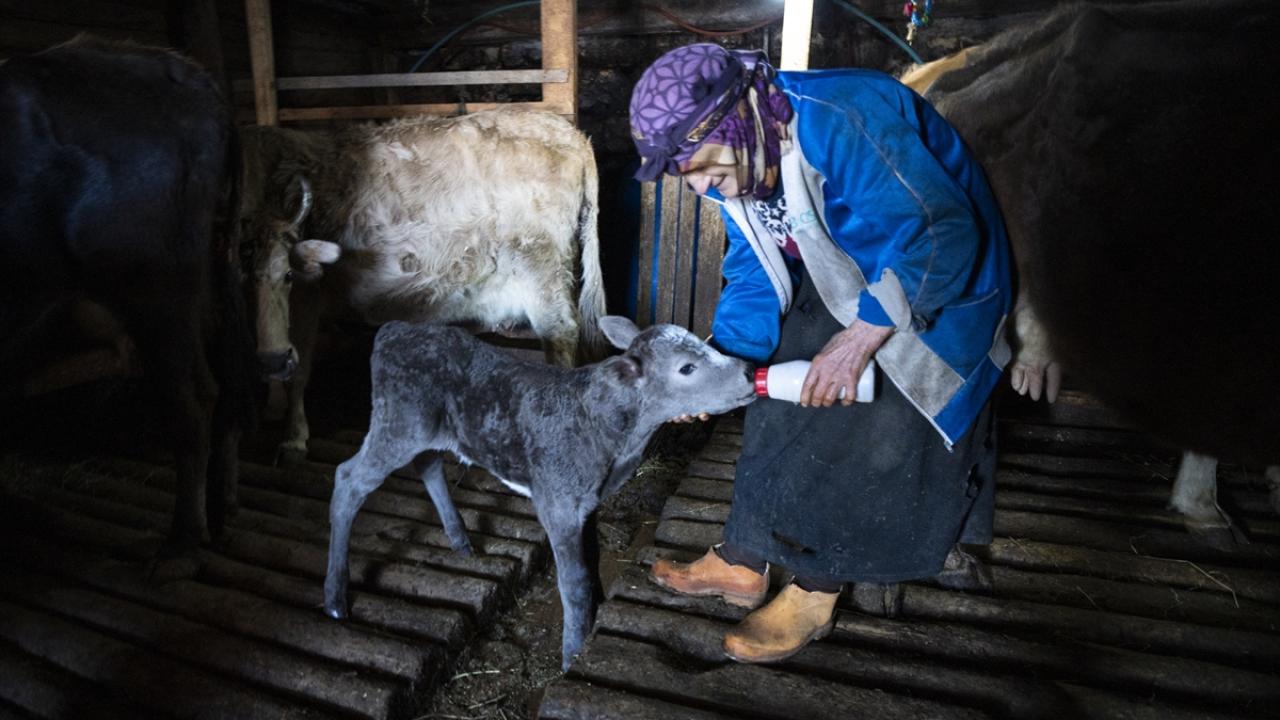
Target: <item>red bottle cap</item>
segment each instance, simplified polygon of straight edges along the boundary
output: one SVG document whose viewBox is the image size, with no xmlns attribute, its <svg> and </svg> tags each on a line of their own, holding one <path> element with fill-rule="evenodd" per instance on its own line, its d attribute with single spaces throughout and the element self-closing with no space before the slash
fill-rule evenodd
<svg viewBox="0 0 1280 720">
<path fill-rule="evenodd" d="M 768 392 L 767 385 L 768 367 L 760 367 L 755 370 L 754 380 L 754 384 L 756 395 L 760 397 L 768 397 Z"/>
</svg>

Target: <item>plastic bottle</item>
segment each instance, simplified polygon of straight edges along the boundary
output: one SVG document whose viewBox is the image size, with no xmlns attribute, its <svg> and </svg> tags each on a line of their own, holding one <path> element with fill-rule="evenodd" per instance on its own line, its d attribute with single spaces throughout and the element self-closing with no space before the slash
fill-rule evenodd
<svg viewBox="0 0 1280 720">
<path fill-rule="evenodd" d="M 755 373 L 755 388 L 757 396 L 799 402 L 804 380 L 812 363 L 808 360 L 794 360 L 770 366 L 758 368 Z M 855 398 L 855 402 L 872 402 L 875 396 L 875 361 L 870 359 L 858 381 Z M 842 387 L 838 398 L 843 398 L 846 390 Z"/>
</svg>

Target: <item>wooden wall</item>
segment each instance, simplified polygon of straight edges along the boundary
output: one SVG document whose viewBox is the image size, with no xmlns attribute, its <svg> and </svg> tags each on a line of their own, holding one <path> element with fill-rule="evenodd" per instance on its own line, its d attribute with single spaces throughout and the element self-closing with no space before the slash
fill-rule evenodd
<svg viewBox="0 0 1280 720">
<path fill-rule="evenodd" d="M 85 31 L 104 37 L 186 50 L 188 44 L 182 16 L 199 3 L 188 0 L 78 0 L 74 2 L 43 0 L 0 0 L 0 58 L 39 50 L 70 39 Z M 366 38 L 368 19 L 307 4 L 277 0 L 273 12 L 277 67 L 281 75 L 357 74 L 378 71 L 383 58 Z M 239 0 L 210 0 L 216 8 L 219 41 L 227 81 L 251 77 L 243 2 Z M 320 104 L 334 101 L 334 96 L 302 92 L 286 94 L 283 101 L 293 104 Z M 252 114 L 252 92 L 236 92 L 234 98 L 242 119 Z M 377 100 L 368 92 L 345 91 L 344 102 L 369 102 Z"/>
</svg>

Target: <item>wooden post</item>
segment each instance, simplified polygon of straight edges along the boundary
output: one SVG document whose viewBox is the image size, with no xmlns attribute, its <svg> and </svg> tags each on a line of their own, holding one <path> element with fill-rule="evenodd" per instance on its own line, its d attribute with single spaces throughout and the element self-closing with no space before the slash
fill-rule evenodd
<svg viewBox="0 0 1280 720">
<path fill-rule="evenodd" d="M 275 80 L 274 56 L 270 7 L 270 0 L 245 0 L 245 11 L 248 30 L 251 62 L 254 84 L 256 120 L 259 125 L 274 126 L 278 124 L 278 110 Z"/>
<path fill-rule="evenodd" d="M 780 70 L 808 70 L 809 50 L 812 25 L 813 0 L 785 0 L 782 37 Z"/>
<path fill-rule="evenodd" d="M 726 241 L 726 232 L 718 205 L 702 197 L 698 202 L 700 215 L 696 264 L 697 271 L 690 330 L 700 337 L 709 337 L 722 286 L 721 268 Z"/>
<path fill-rule="evenodd" d="M 565 116 L 576 124 L 577 118 L 577 23 L 576 0 L 541 0 L 542 69 L 562 69 L 567 71 L 568 77 L 564 83 L 543 83 L 542 88 L 543 102 L 549 110 Z"/>
</svg>

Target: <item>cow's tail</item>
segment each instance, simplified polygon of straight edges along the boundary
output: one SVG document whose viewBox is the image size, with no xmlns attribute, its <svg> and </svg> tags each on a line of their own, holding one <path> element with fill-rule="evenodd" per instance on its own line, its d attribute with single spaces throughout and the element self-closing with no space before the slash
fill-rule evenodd
<svg viewBox="0 0 1280 720">
<path fill-rule="evenodd" d="M 599 320 L 606 312 L 606 301 L 600 263 L 598 227 L 598 192 L 599 180 L 594 154 L 588 142 L 583 175 L 583 200 L 580 212 L 578 232 L 581 256 L 581 284 L 578 298 L 580 355 L 591 361 L 602 359 L 605 354 L 605 344 L 603 335 L 599 327 Z"/>
<path fill-rule="evenodd" d="M 258 414 L 256 404 L 256 344 L 249 317 L 244 287 L 244 273 L 241 262 L 241 245 L 244 240 L 240 227 L 241 204 L 243 200 L 243 169 L 242 149 L 238 130 L 232 125 L 228 136 L 227 156 L 224 162 L 224 192 L 220 216 L 215 228 L 213 289 L 217 311 L 215 361 L 221 393 L 225 394 L 228 412 L 242 429 L 250 432 L 256 425 Z"/>
</svg>

